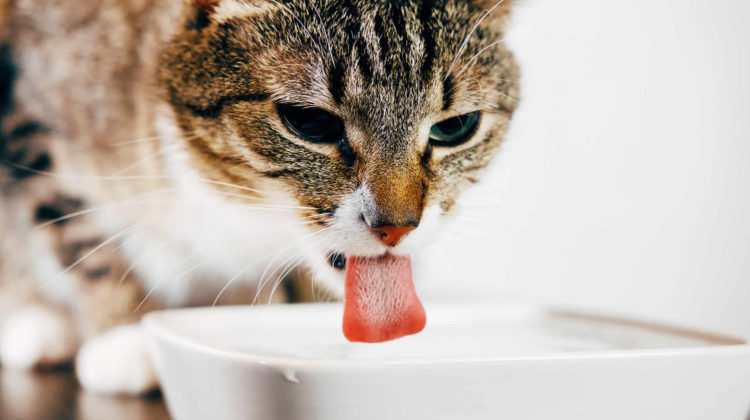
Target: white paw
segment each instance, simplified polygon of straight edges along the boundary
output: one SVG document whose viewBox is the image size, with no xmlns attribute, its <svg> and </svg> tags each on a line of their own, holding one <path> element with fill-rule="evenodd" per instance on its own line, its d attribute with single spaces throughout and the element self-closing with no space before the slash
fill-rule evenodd
<svg viewBox="0 0 750 420">
<path fill-rule="evenodd" d="M 158 381 L 148 351 L 145 337 L 139 325 L 135 324 L 118 327 L 108 331 L 86 342 L 82 347 L 76 359 L 76 374 L 83 387 L 87 390 L 98 393 L 111 394 L 140 394 L 158 387 Z"/>
<path fill-rule="evenodd" d="M 52 309 L 39 306 L 27 306 L 13 312 L 4 320 L 0 334 L 0 360 L 5 367 L 19 369 L 28 369 L 40 366 L 52 366 L 72 360 L 77 347 L 77 341 L 74 328 L 69 318 L 59 312 Z"/>
</svg>

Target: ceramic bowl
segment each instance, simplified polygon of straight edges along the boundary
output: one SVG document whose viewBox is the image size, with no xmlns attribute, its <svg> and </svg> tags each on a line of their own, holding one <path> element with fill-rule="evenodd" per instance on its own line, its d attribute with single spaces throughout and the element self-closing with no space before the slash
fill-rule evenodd
<svg viewBox="0 0 750 420">
<path fill-rule="evenodd" d="M 341 334 L 341 304 L 312 304 L 170 310 L 150 314 L 143 320 L 168 407 L 175 420 L 499 420 L 590 419 L 594 420 L 745 419 L 750 409 L 750 348 L 742 339 L 637 321 L 544 306 L 509 303 L 427 304 L 428 324 L 422 333 L 390 342 L 376 344 L 348 343 Z"/>
</svg>

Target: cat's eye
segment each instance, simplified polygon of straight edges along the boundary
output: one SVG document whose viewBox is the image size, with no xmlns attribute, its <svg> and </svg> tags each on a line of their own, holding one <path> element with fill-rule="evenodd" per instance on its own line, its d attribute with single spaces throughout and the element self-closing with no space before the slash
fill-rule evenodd
<svg viewBox="0 0 750 420">
<path fill-rule="evenodd" d="M 282 121 L 290 132 L 296 136 L 313 143 L 334 143 L 340 141 L 344 135 L 344 124 L 341 119 L 322 109 L 305 107 L 281 103 L 277 103 L 277 111 Z"/>
<path fill-rule="evenodd" d="M 457 116 L 444 120 L 433 125 L 430 130 L 429 139 L 431 143 L 437 146 L 456 146 L 464 143 L 472 137 L 477 129 L 480 118 L 480 111 L 473 112 Z"/>
</svg>

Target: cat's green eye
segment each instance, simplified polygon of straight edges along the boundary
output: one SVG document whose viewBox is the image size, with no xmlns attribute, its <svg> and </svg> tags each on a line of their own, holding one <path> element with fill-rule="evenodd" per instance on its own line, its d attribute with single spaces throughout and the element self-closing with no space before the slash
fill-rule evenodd
<svg viewBox="0 0 750 420">
<path fill-rule="evenodd" d="M 464 143 L 472 137 L 477 129 L 480 118 L 480 111 L 473 112 L 453 117 L 437 123 L 432 126 L 430 130 L 429 139 L 432 144 L 438 146 L 456 146 Z"/>
<path fill-rule="evenodd" d="M 311 108 L 281 103 L 277 103 L 277 110 L 282 121 L 292 134 L 307 141 L 315 143 L 335 143 L 341 140 L 344 135 L 344 125 L 341 119 L 324 110 L 316 108 Z"/>
</svg>

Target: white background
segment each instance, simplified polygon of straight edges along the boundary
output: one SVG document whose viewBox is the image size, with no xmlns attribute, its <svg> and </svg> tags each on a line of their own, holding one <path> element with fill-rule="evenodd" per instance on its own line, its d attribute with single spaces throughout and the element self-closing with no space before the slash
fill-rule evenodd
<svg viewBox="0 0 750 420">
<path fill-rule="evenodd" d="M 437 273 L 419 283 L 431 295 L 496 295 L 548 300 L 750 336 L 750 28 L 750 0 L 657 0 L 611 1 L 591 0 L 525 0 L 516 10 L 514 25 L 508 39 L 523 69 L 522 103 L 489 181 L 476 190 L 448 248 L 442 251 Z"/>
</svg>

